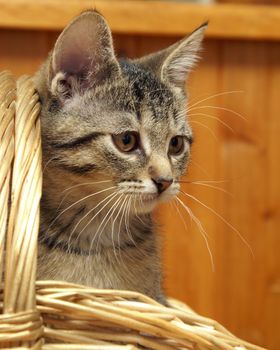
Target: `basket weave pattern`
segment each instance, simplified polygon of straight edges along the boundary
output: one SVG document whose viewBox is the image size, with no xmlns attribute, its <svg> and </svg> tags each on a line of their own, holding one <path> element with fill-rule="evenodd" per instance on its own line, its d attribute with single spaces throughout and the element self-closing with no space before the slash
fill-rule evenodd
<svg viewBox="0 0 280 350">
<path fill-rule="evenodd" d="M 208 350 L 212 349 L 237 350 L 245 349 L 252 350 L 263 349 L 237 338 L 215 321 L 201 316 L 195 313 L 185 305 L 170 299 L 170 307 L 165 307 L 144 295 L 132 291 L 100 290 L 58 281 L 36 281 L 37 240 L 39 224 L 39 210 L 42 182 L 40 132 L 40 122 L 39 118 L 40 108 L 39 99 L 30 77 L 22 77 L 17 81 L 9 72 L 1 72 L 0 77 L 0 154 L 1 158 L 0 179 L 0 262 L 1 276 L 0 349 L 42 349 L 47 350 L 70 349 L 92 350 L 153 349 L 164 350 L 187 349 Z"/>
</svg>

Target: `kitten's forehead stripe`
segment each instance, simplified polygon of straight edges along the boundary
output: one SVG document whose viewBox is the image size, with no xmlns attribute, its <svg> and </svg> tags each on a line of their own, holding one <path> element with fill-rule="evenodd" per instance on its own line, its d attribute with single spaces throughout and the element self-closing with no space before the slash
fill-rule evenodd
<svg viewBox="0 0 280 350">
<path fill-rule="evenodd" d="M 128 79 L 132 94 L 133 95 L 129 97 L 133 100 L 133 104 L 136 108 L 136 111 L 138 118 L 141 117 L 141 112 L 144 105 L 150 109 L 153 113 L 153 118 L 162 120 L 163 119 L 167 119 L 169 114 L 169 109 L 172 108 L 173 99 L 174 97 L 171 91 L 167 87 L 148 71 L 142 69 L 133 63 L 122 60 L 121 65 L 123 72 L 124 76 Z"/>
</svg>

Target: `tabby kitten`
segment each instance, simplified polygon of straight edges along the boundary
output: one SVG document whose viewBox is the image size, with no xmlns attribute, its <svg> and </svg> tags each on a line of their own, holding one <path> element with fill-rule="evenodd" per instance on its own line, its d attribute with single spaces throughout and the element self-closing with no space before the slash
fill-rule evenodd
<svg viewBox="0 0 280 350">
<path fill-rule="evenodd" d="M 186 108 L 185 82 L 188 73 L 195 63 L 206 25 L 201 26 L 188 37 L 164 50 L 136 60 L 117 60 L 114 53 L 110 29 L 102 16 L 95 11 L 86 11 L 69 24 L 59 37 L 51 54 L 34 78 L 42 103 L 41 115 L 44 171 L 39 241 L 38 278 L 69 281 L 99 288 L 125 289 L 142 292 L 164 303 L 164 297 L 161 287 L 161 271 L 155 225 L 151 218 L 151 212 L 157 204 L 176 196 L 180 187 L 178 180 L 185 170 L 189 157 L 192 133 L 185 114 Z"/>
</svg>

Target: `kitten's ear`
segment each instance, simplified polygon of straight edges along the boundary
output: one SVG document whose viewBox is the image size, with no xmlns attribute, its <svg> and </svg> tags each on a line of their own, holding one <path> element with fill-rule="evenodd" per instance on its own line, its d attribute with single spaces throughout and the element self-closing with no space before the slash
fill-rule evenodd
<svg viewBox="0 0 280 350">
<path fill-rule="evenodd" d="M 173 85 L 184 91 L 186 80 L 190 71 L 195 65 L 198 60 L 205 29 L 206 29 L 209 24 L 205 23 L 198 28 L 187 37 L 164 50 L 160 51 L 137 60 L 137 63 L 153 71 L 160 79 Z"/>
<path fill-rule="evenodd" d="M 95 11 L 86 11 L 75 19 L 66 27 L 57 40 L 52 54 L 50 66 L 49 79 L 50 87 L 52 94 L 57 95 L 64 98 L 70 95 L 75 91 L 95 86 L 119 71 L 119 66 L 115 57 L 113 48 L 111 32 L 103 17 Z"/>
</svg>

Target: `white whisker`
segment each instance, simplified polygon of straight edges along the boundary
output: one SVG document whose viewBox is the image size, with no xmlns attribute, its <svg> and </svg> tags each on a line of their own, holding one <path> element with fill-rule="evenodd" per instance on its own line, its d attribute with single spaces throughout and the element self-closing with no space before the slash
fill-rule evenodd
<svg viewBox="0 0 280 350">
<path fill-rule="evenodd" d="M 215 120 L 217 121 L 232 132 L 233 134 L 237 134 L 236 133 L 232 127 L 231 127 L 225 122 L 218 117 L 216 116 L 211 115 L 204 113 L 194 113 L 187 115 L 190 117 L 196 116 L 199 117 L 209 117 L 207 118 Z M 192 119 L 191 123 L 194 122 Z"/>
<path fill-rule="evenodd" d="M 87 199 L 95 196 L 106 191 L 112 190 L 113 189 L 117 187 L 115 186 L 113 186 L 102 190 L 88 195 L 80 199 L 73 203 L 61 212 L 59 214 L 50 224 L 47 230 L 45 231 L 47 232 L 60 216 L 64 214 L 67 211 L 76 205 Z"/>
<path fill-rule="evenodd" d="M 125 197 L 124 199 L 125 194 L 121 194 L 120 199 L 121 200 L 123 199 L 122 203 L 121 203 L 118 211 L 114 219 L 113 220 L 111 230 L 111 236 L 113 247 L 114 254 L 116 258 L 117 262 L 118 260 L 117 253 L 115 248 L 114 235 L 114 229 L 115 223 L 122 209 L 123 204 L 125 201 Z"/>
<path fill-rule="evenodd" d="M 120 234 L 122 221 L 125 213 L 126 204 L 127 204 L 129 198 L 126 194 L 126 196 L 123 203 L 121 208 L 122 212 L 121 218 L 119 223 L 118 236 L 117 234 L 118 240 L 118 246 L 120 255 L 121 257 L 121 249 Z"/>
<path fill-rule="evenodd" d="M 51 158 L 46 162 L 46 163 L 43 168 L 42 172 L 44 175 L 44 173 L 51 162 L 56 159 L 56 156 L 55 156 Z"/>
<path fill-rule="evenodd" d="M 109 199 L 113 196 L 115 195 L 115 193 L 111 193 L 102 200 L 99 202 L 92 208 L 83 216 L 82 217 L 76 224 L 72 230 L 69 236 L 68 241 L 70 244 L 71 238 L 73 234 L 76 230 L 77 228 L 83 220 L 87 217 L 105 201 Z M 77 235 L 76 241 L 78 240 L 81 234 L 81 232 L 79 232 L 78 237 Z"/>
<path fill-rule="evenodd" d="M 213 95 L 207 97 L 201 100 L 197 101 L 187 107 L 191 108 L 205 101 L 216 97 L 230 94 L 238 93 L 242 93 L 245 91 L 239 90 L 235 90 L 237 91 L 232 90 L 234 91 L 227 91 L 219 93 L 217 93 Z"/>
<path fill-rule="evenodd" d="M 192 112 L 190 111 L 197 110 L 206 108 L 210 108 L 220 110 L 226 111 L 231 113 L 238 117 L 247 122 L 247 119 L 239 113 L 235 111 L 228 108 L 218 106 L 214 106 L 208 105 L 206 106 L 197 106 L 191 109 L 187 110 L 187 113 Z"/>
<path fill-rule="evenodd" d="M 76 188 L 82 186 L 89 185 L 93 185 L 103 183 L 107 183 L 112 181 L 110 180 L 101 180 L 103 181 L 94 182 L 90 182 L 79 184 L 77 184 L 73 186 L 69 187 L 66 189 L 61 192 L 63 193 L 69 191 L 71 189 Z"/>
<path fill-rule="evenodd" d="M 215 271 L 215 267 L 213 257 L 208 241 L 207 236 L 208 236 L 203 226 L 196 216 L 193 213 L 189 207 L 181 200 L 177 197 L 176 198 L 177 200 L 187 212 L 191 218 L 196 224 L 206 244 L 207 250 L 208 251 L 211 263 L 213 273 Z"/>
<path fill-rule="evenodd" d="M 174 206 L 176 210 L 179 215 L 180 218 L 183 223 L 185 230 L 188 231 L 188 228 L 186 223 L 182 215 L 182 214 L 179 209 L 177 205 L 178 202 L 176 200 L 174 203 L 174 199 L 176 199 L 176 196 L 170 203 Z"/>
<path fill-rule="evenodd" d="M 79 237 L 84 231 L 94 220 L 103 209 L 108 206 L 109 202 L 110 204 L 114 198 L 119 195 L 119 192 L 115 193 L 114 193 L 112 197 L 108 200 L 107 201 L 102 207 L 102 208 L 98 210 L 98 211 L 88 222 L 79 233 Z M 91 251 L 93 242 L 94 241 L 96 236 L 96 231 L 95 234 L 91 242 L 89 250 L 89 256 Z"/>
<path fill-rule="evenodd" d="M 210 184 L 199 181 L 191 181 L 187 182 L 183 181 L 177 181 L 180 183 L 186 183 L 192 185 L 198 185 L 214 189 L 218 190 L 228 195 L 232 196 L 232 194 L 226 190 L 222 188 L 217 186 L 211 185 Z"/>
<path fill-rule="evenodd" d="M 120 196 L 113 204 L 104 217 L 99 225 L 98 229 L 97 229 L 95 234 L 98 235 L 97 246 L 97 250 L 98 248 L 99 242 L 102 234 L 105 228 L 112 217 L 117 208 L 118 203 L 119 203 L 122 198 Z M 112 242 L 114 248 L 114 239 Z M 107 221 L 106 219 L 107 217 Z"/>
<path fill-rule="evenodd" d="M 209 173 L 206 171 L 207 170 L 203 168 L 200 164 L 193 160 L 193 159 L 192 157 L 190 161 L 192 165 L 193 163 L 198 169 L 202 171 L 202 173 L 206 175 L 208 177 L 210 177 Z"/>
<path fill-rule="evenodd" d="M 209 129 L 211 128 L 198 121 L 194 120 L 193 121 L 192 119 L 191 124 L 195 124 L 199 125 L 208 130 L 215 140 L 218 142 L 218 139 L 216 135 L 214 134 L 213 130 Z"/>
<path fill-rule="evenodd" d="M 126 208 L 125 223 L 126 228 L 128 236 L 135 246 L 135 247 L 137 246 L 134 240 L 129 227 L 129 217 L 131 204 L 133 196 L 130 196 L 129 201 L 128 199 L 128 204 Z"/>
<path fill-rule="evenodd" d="M 193 182 L 200 183 L 217 183 L 215 184 L 223 183 L 227 183 L 230 181 L 228 180 L 196 180 Z M 184 182 L 188 183 L 188 181 L 182 181 L 180 182 Z M 191 180 L 190 182 L 192 182 Z"/>
<path fill-rule="evenodd" d="M 203 206 L 203 207 L 208 209 L 211 212 L 217 216 L 223 222 L 237 234 L 242 241 L 248 248 L 251 253 L 251 254 L 254 258 L 254 254 L 251 247 L 247 241 L 234 226 L 230 224 L 227 220 L 213 209 L 202 202 L 192 195 L 189 194 L 182 191 L 179 191 L 187 197 L 191 198 L 192 199 L 196 202 Z"/>
<path fill-rule="evenodd" d="M 142 197 L 140 196 L 138 196 L 138 198 L 136 197 L 135 196 L 134 203 L 134 209 L 136 218 L 144 225 L 145 225 L 145 223 L 140 217 L 137 212 L 136 203 L 137 200 L 139 202 L 139 197 L 140 197 L 141 200 Z"/>
</svg>

